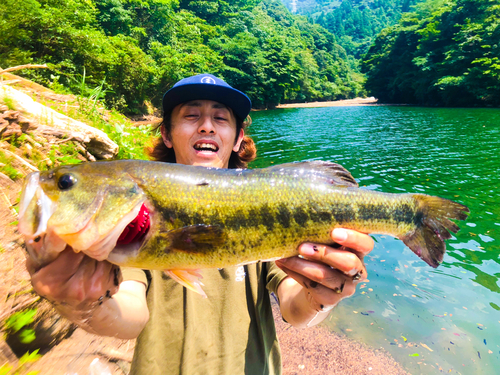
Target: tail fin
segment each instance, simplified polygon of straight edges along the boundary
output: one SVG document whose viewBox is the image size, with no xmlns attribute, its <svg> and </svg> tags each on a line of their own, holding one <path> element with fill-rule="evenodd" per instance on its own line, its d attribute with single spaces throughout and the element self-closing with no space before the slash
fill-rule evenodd
<svg viewBox="0 0 500 375">
<path fill-rule="evenodd" d="M 413 196 L 418 203 L 418 207 L 416 215 L 416 230 L 400 238 L 410 249 L 432 267 L 436 268 L 442 261 L 446 249 L 444 240 L 451 238 L 450 232 L 457 233 L 460 228 L 449 219 L 460 220 L 465 220 L 470 211 L 466 206 L 453 201 L 437 197 L 420 194 L 414 194 Z"/>
</svg>

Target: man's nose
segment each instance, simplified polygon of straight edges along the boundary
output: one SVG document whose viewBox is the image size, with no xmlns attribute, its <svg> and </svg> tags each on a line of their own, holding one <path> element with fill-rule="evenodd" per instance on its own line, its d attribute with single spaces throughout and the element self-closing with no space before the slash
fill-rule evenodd
<svg viewBox="0 0 500 375">
<path fill-rule="evenodd" d="M 209 116 L 204 116 L 202 120 L 202 122 L 197 130 L 201 133 L 215 133 L 215 128 L 212 122 L 212 118 Z"/>
</svg>

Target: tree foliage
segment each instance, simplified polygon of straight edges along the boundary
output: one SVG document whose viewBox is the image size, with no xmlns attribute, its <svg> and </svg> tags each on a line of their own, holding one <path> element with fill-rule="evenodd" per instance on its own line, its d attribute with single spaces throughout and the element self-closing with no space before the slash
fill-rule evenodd
<svg viewBox="0 0 500 375">
<path fill-rule="evenodd" d="M 381 101 L 395 103 L 409 103 L 444 106 L 500 106 L 500 6 L 495 0 L 430 0 L 403 17 L 399 24 L 383 31 L 378 37 L 363 60 L 363 69 L 367 75 L 366 88 Z"/>
<path fill-rule="evenodd" d="M 403 13 L 408 12 L 411 6 L 423 0 L 376 0 L 372 1 L 366 0 L 295 0 L 294 2 L 297 14 L 309 16 L 316 23 L 335 35 L 339 44 L 351 55 L 358 59 L 366 52 L 376 36 L 381 30 L 397 23 Z M 293 9 L 292 0 L 283 0 L 289 10 Z"/>
<path fill-rule="evenodd" d="M 312 24 L 304 17 L 293 16 L 279 0 L 33 0 L 3 0 L 0 4 L 0 66 L 4 67 L 29 63 L 48 63 L 53 70 L 28 72 L 24 74 L 40 82 L 57 87 L 65 86 L 75 91 L 80 90 L 84 72 L 86 85 L 95 86 L 104 83 L 107 101 L 110 105 L 133 112 L 141 111 L 146 99 L 160 106 L 162 94 L 178 80 L 189 75 L 206 72 L 220 76 L 237 88 L 249 94 L 255 107 L 271 107 L 279 103 L 290 101 L 308 101 L 350 98 L 364 94 L 361 75 L 355 72 L 343 48 L 338 45 L 335 37 L 321 26 Z"/>
</svg>

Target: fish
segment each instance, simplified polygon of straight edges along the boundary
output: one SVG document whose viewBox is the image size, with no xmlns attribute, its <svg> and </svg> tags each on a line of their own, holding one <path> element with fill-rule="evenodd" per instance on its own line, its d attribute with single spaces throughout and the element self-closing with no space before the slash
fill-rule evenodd
<svg viewBox="0 0 500 375">
<path fill-rule="evenodd" d="M 57 167 L 49 171 L 34 172 L 26 177 L 21 195 L 18 228 L 24 238 L 29 255 L 41 266 L 50 262 L 68 246 L 93 258 L 123 266 L 162 270 L 181 284 L 203 295 L 201 270 L 205 268 L 221 268 L 296 256 L 300 243 L 309 242 L 331 244 L 330 230 L 339 227 L 371 234 L 386 234 L 400 239 L 419 257 L 435 269 L 442 261 L 446 249 L 445 241 L 460 229 L 453 220 L 466 220 L 469 210 L 465 205 L 443 198 L 421 194 L 393 194 L 359 188 L 355 178 L 342 166 L 333 162 L 311 161 L 282 164 L 260 169 L 223 169 L 139 160 L 116 160 Z"/>
</svg>

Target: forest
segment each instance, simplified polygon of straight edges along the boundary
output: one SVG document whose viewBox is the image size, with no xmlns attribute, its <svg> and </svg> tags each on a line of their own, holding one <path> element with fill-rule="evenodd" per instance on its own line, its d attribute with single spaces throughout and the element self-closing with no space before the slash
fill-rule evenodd
<svg viewBox="0 0 500 375">
<path fill-rule="evenodd" d="M 431 106 L 500 106 L 500 3 L 495 0 L 431 0 L 416 6 L 413 12 L 405 14 L 397 25 L 385 29 L 379 34 L 362 61 L 362 68 L 367 77 L 366 88 L 382 102 L 412 104 Z"/>
<path fill-rule="evenodd" d="M 404 13 L 410 11 L 412 6 L 424 0 L 377 0 L 373 1 L 367 0 L 293 0 L 283 0 L 289 10 L 293 13 L 307 16 L 313 22 L 322 26 L 327 30 L 335 35 L 339 44 L 345 49 L 347 54 L 353 56 L 358 60 L 368 49 L 379 32 L 385 28 L 396 24 Z"/>
<path fill-rule="evenodd" d="M 271 108 L 281 103 L 337 100 L 371 95 L 386 103 L 397 103 L 450 106 L 498 106 L 500 102 L 500 25 L 500 6 L 496 0 L 305 0 L 97 0 L 3 0 L 0 4 L 0 68 L 25 64 L 48 64 L 49 69 L 25 70 L 22 75 L 62 93 L 70 92 L 88 96 L 97 88 L 106 105 L 128 114 L 144 113 L 160 105 L 162 94 L 182 77 L 202 72 L 214 73 L 249 95 L 255 108 Z"/>
<path fill-rule="evenodd" d="M 365 95 L 362 75 L 337 42 L 334 35 L 318 25 L 310 23 L 303 17 L 293 16 L 279 0 L 214 0 L 208 1 L 182 0 L 31 0 L 5 0 L 0 3 L 0 68 L 28 63 L 49 64 L 50 69 L 28 71 L 25 76 L 54 88 L 68 88 L 79 93 L 82 87 L 102 86 L 107 105 L 128 113 L 145 112 L 149 103 L 158 107 L 164 92 L 178 80 L 192 74 L 206 72 L 220 76 L 233 86 L 246 92 L 256 108 L 270 108 L 280 103 L 351 98 Z"/>
</svg>

